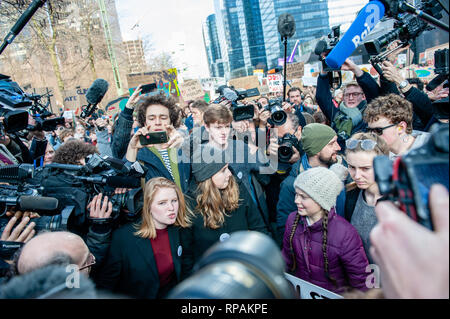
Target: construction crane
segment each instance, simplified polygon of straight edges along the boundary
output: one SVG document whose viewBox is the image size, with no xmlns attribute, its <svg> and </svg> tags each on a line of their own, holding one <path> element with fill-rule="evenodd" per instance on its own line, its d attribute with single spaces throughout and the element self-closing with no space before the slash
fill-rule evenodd
<svg viewBox="0 0 450 319">
<path fill-rule="evenodd" d="M 107 16 L 105 1 L 103 0 L 98 0 L 102 22 L 104 30 L 107 47 L 113 71 L 114 79 L 117 90 L 119 96 L 123 95 L 125 92 L 121 82 L 119 70 L 115 54 L 110 26 Z"/>
</svg>

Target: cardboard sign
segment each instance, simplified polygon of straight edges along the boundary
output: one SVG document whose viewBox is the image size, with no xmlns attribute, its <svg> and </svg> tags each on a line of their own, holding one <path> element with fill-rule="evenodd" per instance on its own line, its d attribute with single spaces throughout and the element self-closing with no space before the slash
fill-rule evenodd
<svg viewBox="0 0 450 319">
<path fill-rule="evenodd" d="M 302 77 L 303 86 L 307 87 L 308 86 L 317 86 L 317 77 L 309 77 L 303 76 L 305 77 Z"/>
<path fill-rule="evenodd" d="M 304 73 L 304 63 L 302 62 L 298 62 L 296 63 L 290 63 L 286 65 L 286 67 L 287 71 L 286 76 L 288 80 L 297 79 L 299 79 L 303 77 Z"/>
<path fill-rule="evenodd" d="M 87 91 L 87 89 L 78 89 L 74 90 L 66 90 L 64 91 L 63 102 L 64 111 L 74 111 L 74 114 L 77 116 L 81 114 L 81 110 L 83 105 L 87 105 L 87 101 L 85 95 Z"/>
<path fill-rule="evenodd" d="M 238 78 L 233 79 L 229 80 L 229 85 L 234 87 L 236 90 L 243 89 L 247 90 L 249 89 L 258 88 L 259 91 L 260 89 L 260 83 L 258 79 L 258 76 L 254 75 L 255 76 L 250 76 Z"/>
<path fill-rule="evenodd" d="M 182 96 L 184 101 L 194 100 L 203 98 L 205 94 L 201 84 L 199 80 L 188 80 L 183 83 L 180 87 L 181 93 Z"/>
<path fill-rule="evenodd" d="M 136 87 L 142 83 L 157 83 L 158 90 L 162 90 L 173 97 L 179 97 L 180 93 L 177 80 L 177 70 L 174 68 L 169 70 L 159 71 L 127 74 L 128 88 Z"/>
<path fill-rule="evenodd" d="M 283 78 L 281 74 L 279 73 L 275 74 L 270 74 L 267 76 L 267 80 L 270 93 L 271 92 L 283 92 Z"/>
<path fill-rule="evenodd" d="M 330 291 L 308 282 L 286 273 L 285 274 L 286 279 L 292 284 L 294 288 L 297 292 L 299 296 L 299 299 L 343 299 L 342 296 Z"/>
</svg>

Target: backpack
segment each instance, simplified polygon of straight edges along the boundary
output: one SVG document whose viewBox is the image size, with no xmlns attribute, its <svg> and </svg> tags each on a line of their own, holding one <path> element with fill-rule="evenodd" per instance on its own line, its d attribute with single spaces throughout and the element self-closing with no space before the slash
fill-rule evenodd
<svg viewBox="0 0 450 319">
<path fill-rule="evenodd" d="M 353 127 L 353 123 L 351 118 L 343 112 L 339 111 L 335 116 L 332 123 L 332 127 L 336 132 L 338 136 L 339 139 L 347 140 L 352 134 Z"/>
</svg>

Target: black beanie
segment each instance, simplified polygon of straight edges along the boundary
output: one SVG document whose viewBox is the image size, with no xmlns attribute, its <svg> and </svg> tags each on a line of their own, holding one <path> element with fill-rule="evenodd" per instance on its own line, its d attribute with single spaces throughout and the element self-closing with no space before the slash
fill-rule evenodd
<svg viewBox="0 0 450 319">
<path fill-rule="evenodd" d="M 228 164 L 224 160 L 224 155 L 223 151 L 217 148 L 207 145 L 202 145 L 194 151 L 193 157 L 192 168 L 192 172 L 194 176 L 197 183 L 202 182 L 210 178 Z"/>
</svg>

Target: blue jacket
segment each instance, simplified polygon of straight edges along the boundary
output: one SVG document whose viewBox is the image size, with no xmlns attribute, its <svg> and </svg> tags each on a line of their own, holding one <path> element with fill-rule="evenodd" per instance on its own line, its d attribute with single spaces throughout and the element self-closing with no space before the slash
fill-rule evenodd
<svg viewBox="0 0 450 319">
<path fill-rule="evenodd" d="M 295 193 L 294 182 L 297 176 L 304 171 L 311 168 L 308 161 L 306 153 L 301 159 L 294 164 L 291 171 L 289 176 L 282 182 L 279 196 L 279 200 L 277 206 L 277 225 L 279 234 L 283 234 L 287 218 L 292 211 L 297 211 L 297 207 L 295 203 Z M 345 216 L 345 187 L 337 198 L 336 209 L 337 214 L 341 216 Z M 338 162 L 344 165 L 342 158 L 338 157 Z"/>
<path fill-rule="evenodd" d="M 151 151 L 147 148 L 143 148 L 138 151 L 137 160 L 143 163 L 148 170 L 146 176 L 146 181 L 152 178 L 157 177 L 164 177 L 171 181 L 175 182 L 170 173 L 165 166 L 158 156 Z M 188 189 L 189 184 L 191 179 L 191 164 L 189 159 L 182 150 L 181 147 L 178 151 L 178 169 L 180 178 L 181 190 L 185 193 Z M 174 169 L 172 166 L 172 170 Z"/>
</svg>

